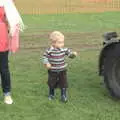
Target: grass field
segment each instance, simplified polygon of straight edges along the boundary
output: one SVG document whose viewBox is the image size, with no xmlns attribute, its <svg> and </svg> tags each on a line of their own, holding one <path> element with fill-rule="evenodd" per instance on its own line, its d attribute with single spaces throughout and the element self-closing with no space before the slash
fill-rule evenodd
<svg viewBox="0 0 120 120">
<path fill-rule="evenodd" d="M 100 84 L 102 82 L 97 72 L 98 58 L 101 46 L 102 40 L 101 35 L 106 31 L 112 31 L 114 30 L 120 33 L 120 12 L 106 12 L 104 13 L 75 14 L 39 15 L 25 15 L 23 16 L 25 24 L 28 26 L 25 32 L 21 34 L 21 50 L 15 55 L 10 55 L 10 66 L 12 78 L 12 87 L 14 103 L 13 105 L 6 105 L 3 103 L 2 92 L 0 98 L 0 114 L 1 120 L 120 120 L 120 101 L 117 101 L 111 98 L 108 93 L 104 86 Z M 58 89 L 56 92 L 56 99 L 53 101 L 48 101 L 47 94 L 48 96 L 47 79 L 47 70 L 43 67 L 41 59 L 43 52 L 48 45 L 48 34 L 54 30 L 60 30 L 65 34 L 66 38 L 66 46 L 72 48 L 78 52 L 78 57 L 72 60 L 68 59 L 66 60 L 69 62 L 68 71 L 68 75 L 69 87 L 68 91 L 69 101 L 65 104 L 60 102 L 60 92 Z"/>
</svg>

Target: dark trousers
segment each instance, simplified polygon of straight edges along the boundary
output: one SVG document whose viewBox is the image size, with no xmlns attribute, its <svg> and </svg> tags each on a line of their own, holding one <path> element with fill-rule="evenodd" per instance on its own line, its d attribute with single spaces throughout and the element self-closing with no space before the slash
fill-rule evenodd
<svg viewBox="0 0 120 120">
<path fill-rule="evenodd" d="M 0 68 L 1 82 L 3 93 L 5 93 L 10 92 L 11 86 L 10 74 L 9 70 L 8 59 L 8 51 L 4 52 L 0 52 Z"/>
<path fill-rule="evenodd" d="M 67 71 L 65 70 L 57 72 L 56 70 L 55 72 L 50 70 L 48 72 L 48 86 L 51 88 L 58 88 L 56 87 L 61 88 L 67 88 L 68 87 L 67 78 Z"/>
</svg>

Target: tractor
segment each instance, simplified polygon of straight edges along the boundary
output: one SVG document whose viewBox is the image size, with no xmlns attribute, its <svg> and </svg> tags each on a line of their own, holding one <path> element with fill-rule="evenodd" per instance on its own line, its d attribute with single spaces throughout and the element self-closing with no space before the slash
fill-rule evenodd
<svg viewBox="0 0 120 120">
<path fill-rule="evenodd" d="M 103 47 L 101 51 L 100 50 L 99 61 L 99 75 L 102 76 L 106 87 L 108 90 L 110 94 L 111 95 L 116 98 L 120 98 L 120 38 L 119 38 L 117 33 L 115 32 L 108 32 L 103 35 L 104 40 L 103 43 Z"/>
</svg>

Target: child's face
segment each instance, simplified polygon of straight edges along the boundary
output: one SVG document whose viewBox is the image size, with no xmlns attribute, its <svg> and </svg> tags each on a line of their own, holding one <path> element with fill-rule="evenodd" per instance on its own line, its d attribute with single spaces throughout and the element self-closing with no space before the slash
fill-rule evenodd
<svg viewBox="0 0 120 120">
<path fill-rule="evenodd" d="M 53 42 L 53 46 L 57 48 L 63 48 L 64 46 L 64 39 L 62 38 L 63 39 L 58 39 L 54 44 Z"/>
</svg>

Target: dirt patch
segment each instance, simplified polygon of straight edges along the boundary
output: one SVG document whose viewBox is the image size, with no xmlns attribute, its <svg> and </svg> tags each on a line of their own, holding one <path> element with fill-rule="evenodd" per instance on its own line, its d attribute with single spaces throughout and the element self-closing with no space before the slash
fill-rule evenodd
<svg viewBox="0 0 120 120">
<path fill-rule="evenodd" d="M 110 3 L 114 1 L 112 0 L 82 0 L 82 2 L 86 2 L 89 3 L 87 2 L 99 3 Z"/>
<path fill-rule="evenodd" d="M 99 50 L 101 47 L 102 41 L 101 34 L 96 32 L 95 34 L 95 32 L 83 33 L 73 33 L 69 32 L 71 33 L 64 33 L 66 38 L 65 41 L 65 46 L 70 47 L 68 48 L 73 48 L 75 50 L 79 52 L 79 51 L 88 50 Z M 37 33 L 34 33 L 31 37 L 31 33 L 29 37 L 28 33 L 26 37 L 26 35 L 20 37 L 22 37 L 21 45 L 21 49 L 25 50 L 38 51 L 43 51 L 49 46 L 48 42 L 49 44 L 48 36 L 47 36 L 49 32 L 50 31 L 45 31 L 47 32 L 42 32 L 41 34 Z"/>
<path fill-rule="evenodd" d="M 120 0 L 51 0 L 47 1 L 43 0 L 37 0 L 37 2 L 34 1 L 36 0 L 18 0 L 18 1 L 16 0 L 16 4 L 17 8 L 22 12 L 20 13 L 29 14 L 42 14 L 65 13 L 72 13 L 76 12 L 83 13 L 88 12 L 86 13 L 91 12 L 96 12 L 113 11 L 120 11 Z M 29 4 L 27 7 L 26 5 L 29 3 Z"/>
</svg>

